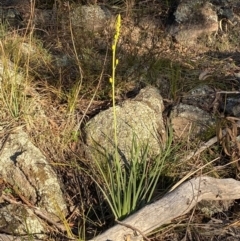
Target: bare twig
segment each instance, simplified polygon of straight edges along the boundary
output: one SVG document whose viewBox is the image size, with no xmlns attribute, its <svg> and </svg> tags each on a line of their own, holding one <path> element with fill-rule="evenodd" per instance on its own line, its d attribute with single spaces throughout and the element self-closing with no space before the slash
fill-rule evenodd
<svg viewBox="0 0 240 241">
<path fill-rule="evenodd" d="M 218 91 L 215 93 L 222 94 L 240 94 L 240 91 Z"/>
<path fill-rule="evenodd" d="M 142 231 L 135 227 L 131 225 L 127 224 L 125 224 L 125 223 L 120 221 L 116 219 L 115 218 L 115 222 L 121 225 L 131 229 L 135 232 L 136 230 L 146 241 L 150 241 L 149 237 L 148 239 L 147 237 Z"/>
</svg>

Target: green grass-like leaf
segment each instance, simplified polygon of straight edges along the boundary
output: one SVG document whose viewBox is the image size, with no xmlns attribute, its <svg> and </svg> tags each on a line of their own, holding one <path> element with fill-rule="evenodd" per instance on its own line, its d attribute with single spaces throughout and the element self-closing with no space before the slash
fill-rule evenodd
<svg viewBox="0 0 240 241">
<path fill-rule="evenodd" d="M 168 141 L 165 148 L 155 157 L 150 156 L 150 148 L 148 144 L 139 146 L 136 141 L 135 136 L 132 141 L 131 154 L 130 160 L 124 163 L 118 152 L 117 155 L 104 152 L 99 153 L 99 158 L 95 160 L 96 179 L 99 178 L 103 181 L 95 181 L 104 195 L 108 204 L 112 211 L 115 218 L 122 219 L 140 208 L 150 202 L 157 185 L 160 176 L 163 174 L 165 165 L 174 150 L 172 146 L 172 133 L 170 130 Z"/>
</svg>

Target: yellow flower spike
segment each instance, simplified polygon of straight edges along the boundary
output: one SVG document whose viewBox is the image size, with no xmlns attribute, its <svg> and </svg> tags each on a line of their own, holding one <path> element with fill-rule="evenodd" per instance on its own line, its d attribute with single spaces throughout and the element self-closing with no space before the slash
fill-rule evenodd
<svg viewBox="0 0 240 241">
<path fill-rule="evenodd" d="M 116 25 L 116 33 L 119 34 L 121 25 L 121 16 L 119 13 L 117 18 Z"/>
<path fill-rule="evenodd" d="M 115 153 L 116 157 L 117 160 L 117 119 L 116 112 L 115 93 L 115 82 L 116 66 L 117 66 L 119 61 L 118 60 L 116 57 L 116 52 L 117 44 L 119 39 L 121 26 L 121 17 L 120 13 L 117 17 L 115 25 L 115 31 L 112 48 L 112 75 L 109 80 L 112 86 L 112 97 L 113 109 L 114 127 L 114 140 L 116 149 Z"/>
</svg>

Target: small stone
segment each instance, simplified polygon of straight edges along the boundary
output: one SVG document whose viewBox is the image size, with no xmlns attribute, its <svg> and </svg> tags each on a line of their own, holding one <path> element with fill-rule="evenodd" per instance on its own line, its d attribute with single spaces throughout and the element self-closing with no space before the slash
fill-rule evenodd
<svg viewBox="0 0 240 241">
<path fill-rule="evenodd" d="M 169 32 L 176 40 L 178 42 L 182 44 L 193 45 L 197 39 L 203 35 L 208 35 L 214 32 L 218 32 L 218 18 L 217 13 L 212 4 L 208 2 L 204 3 L 204 1 L 191 1 L 187 0 L 181 2 L 178 6 L 176 12 L 174 13 L 176 22 L 170 27 Z"/>
<path fill-rule="evenodd" d="M 177 138 L 185 138 L 190 137 L 188 138 L 193 139 L 195 138 L 199 135 L 204 133 L 207 129 L 208 128 L 214 125 L 215 121 L 213 117 L 207 112 L 197 107 L 190 105 L 184 104 L 180 104 L 176 106 L 172 109 L 171 115 L 171 119 L 172 125 L 174 132 L 174 136 Z"/>
<path fill-rule="evenodd" d="M 110 12 L 107 8 L 102 7 L 98 5 L 91 5 L 87 6 L 87 5 L 82 6 L 80 5 L 75 8 L 71 13 L 71 19 L 73 26 L 77 27 L 81 27 L 88 31 L 98 31 L 103 29 L 106 27 L 106 23 L 110 20 L 112 16 Z"/>
<path fill-rule="evenodd" d="M 211 108 L 216 97 L 216 94 L 214 89 L 213 89 L 207 85 L 201 85 L 191 90 L 186 94 L 183 96 L 182 101 L 183 104 L 187 104 L 195 106 L 207 111 L 209 111 Z"/>
</svg>

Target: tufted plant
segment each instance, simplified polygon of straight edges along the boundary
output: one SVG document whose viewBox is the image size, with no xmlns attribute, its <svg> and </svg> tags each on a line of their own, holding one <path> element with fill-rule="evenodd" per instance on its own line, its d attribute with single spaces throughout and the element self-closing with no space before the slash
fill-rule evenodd
<svg viewBox="0 0 240 241">
<path fill-rule="evenodd" d="M 98 154 L 96 154 L 93 170 L 93 178 L 102 192 L 116 219 L 122 219 L 133 212 L 150 202 L 157 185 L 159 178 L 163 172 L 165 167 L 165 163 L 169 158 L 173 150 L 172 145 L 172 131 L 170 130 L 168 134 L 168 138 L 165 147 L 159 147 L 159 154 L 153 156 L 150 152 L 150 147 L 147 143 L 140 145 L 137 141 L 137 136 L 133 134 L 132 142 L 132 146 L 130 146 L 130 156 L 127 161 L 123 159 L 118 147 L 117 124 L 117 118 L 115 96 L 115 83 L 116 79 L 115 75 L 118 62 L 116 55 L 117 44 L 120 33 L 121 21 L 121 16 L 118 15 L 115 27 L 116 31 L 113 42 L 112 49 L 112 74 L 110 80 L 112 88 L 113 120 L 113 126 L 114 132 L 113 137 L 115 149 L 111 154 L 109 150 L 105 150 L 101 147 L 101 143 L 97 143 Z"/>
</svg>

